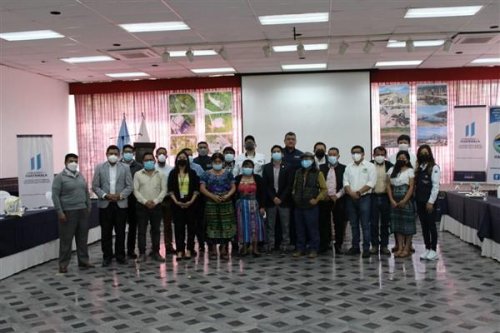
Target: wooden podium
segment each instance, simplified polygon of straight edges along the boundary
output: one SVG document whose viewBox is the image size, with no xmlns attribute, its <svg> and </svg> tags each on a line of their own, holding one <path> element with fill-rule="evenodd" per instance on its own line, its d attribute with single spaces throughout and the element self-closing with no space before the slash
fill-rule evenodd
<svg viewBox="0 0 500 333">
<path fill-rule="evenodd" d="M 134 143 L 135 153 L 135 157 L 136 161 L 142 164 L 143 158 L 144 153 L 149 152 L 153 153 L 154 155 L 154 151 L 156 144 L 155 142 L 136 142 Z"/>
</svg>

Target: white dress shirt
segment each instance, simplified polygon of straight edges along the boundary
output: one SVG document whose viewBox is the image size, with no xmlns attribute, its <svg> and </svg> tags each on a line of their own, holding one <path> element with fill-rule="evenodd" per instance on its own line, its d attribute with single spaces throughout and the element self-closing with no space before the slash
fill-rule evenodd
<svg viewBox="0 0 500 333">
<path fill-rule="evenodd" d="M 114 194 L 116 193 L 116 189 L 117 171 L 117 165 L 116 163 L 113 165 L 109 165 L 110 186 L 110 194 Z"/>
<path fill-rule="evenodd" d="M 358 165 L 353 162 L 347 166 L 344 174 L 343 183 L 344 188 L 350 185 L 351 191 L 356 192 L 358 191 L 366 185 L 371 188 L 365 193 L 370 193 L 374 187 L 376 183 L 377 178 L 375 166 L 371 163 L 369 161 L 363 160 Z"/>
<path fill-rule="evenodd" d="M 167 163 L 164 167 L 162 167 L 157 163 L 156 162 L 155 169 L 163 173 L 164 177 L 164 180 L 166 188 L 168 189 L 168 180 L 170 172 L 174 169 L 171 165 L 170 167 Z"/>
<path fill-rule="evenodd" d="M 235 162 L 235 166 L 233 170 L 233 174 L 235 177 L 241 174 L 242 165 L 245 160 L 249 160 L 253 161 L 254 165 L 254 173 L 259 175 L 262 176 L 263 168 L 266 162 L 264 154 L 255 152 L 255 156 L 247 156 L 246 153 L 241 154 L 236 157 Z"/>
</svg>

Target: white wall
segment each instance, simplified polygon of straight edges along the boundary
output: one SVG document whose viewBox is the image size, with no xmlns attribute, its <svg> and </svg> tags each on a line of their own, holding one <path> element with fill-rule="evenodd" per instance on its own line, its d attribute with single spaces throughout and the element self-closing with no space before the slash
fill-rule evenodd
<svg viewBox="0 0 500 333">
<path fill-rule="evenodd" d="M 269 160 L 271 146 L 275 144 L 283 145 L 284 134 L 290 130 L 297 134 L 297 148 L 303 151 L 312 151 L 314 143 L 321 141 L 327 144 L 327 148 L 335 146 L 341 150 L 341 163 L 348 163 L 352 161 L 350 157 L 350 148 L 356 144 L 362 145 L 368 158 L 370 157 L 371 141 L 370 83 L 368 72 L 348 72 L 344 73 L 328 73 L 256 76 L 245 76 L 242 80 L 243 135 L 253 134 L 256 139 L 259 152 L 265 153 Z"/>
<path fill-rule="evenodd" d="M 68 98 L 69 92 L 67 83 L 42 76 L 6 67 L 0 65 L 0 178 L 17 177 L 17 147 L 16 134 L 52 134 L 54 151 L 54 172 L 58 173 L 62 169 L 64 156 L 68 151 Z"/>
</svg>

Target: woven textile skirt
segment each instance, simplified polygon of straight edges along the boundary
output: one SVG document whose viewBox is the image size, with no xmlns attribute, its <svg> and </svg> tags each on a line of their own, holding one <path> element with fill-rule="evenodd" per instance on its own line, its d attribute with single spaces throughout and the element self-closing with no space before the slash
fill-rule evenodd
<svg viewBox="0 0 500 333">
<path fill-rule="evenodd" d="M 232 239 L 236 233 L 236 225 L 234 209 L 232 201 L 218 203 L 211 201 L 207 201 L 205 207 L 204 213 L 206 225 L 207 242 L 210 244 L 225 243 Z"/>
<path fill-rule="evenodd" d="M 237 218 L 238 243 L 250 243 L 254 241 L 260 242 L 265 241 L 265 230 L 264 221 L 259 212 L 259 207 L 256 199 L 240 199 L 236 202 Z"/>
<path fill-rule="evenodd" d="M 412 200 L 409 200 L 406 205 L 402 208 L 398 207 L 394 208 L 391 207 L 391 228 L 393 233 L 397 233 L 405 235 L 414 235 L 416 232 L 416 225 L 414 209 Z M 398 202 L 403 199 L 409 189 L 409 185 L 403 185 L 399 186 L 392 186 L 392 192 L 394 200 Z"/>
</svg>

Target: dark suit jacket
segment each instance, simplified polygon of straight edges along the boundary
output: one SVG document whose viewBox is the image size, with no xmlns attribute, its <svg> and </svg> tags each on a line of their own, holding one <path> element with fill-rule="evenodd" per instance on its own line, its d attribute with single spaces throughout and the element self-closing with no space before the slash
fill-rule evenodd
<svg viewBox="0 0 500 333">
<path fill-rule="evenodd" d="M 288 207 L 290 204 L 292 187 L 293 181 L 292 176 L 293 174 L 290 168 L 286 167 L 284 163 L 281 163 L 278 182 L 278 191 L 276 192 L 274 185 L 274 167 L 272 161 L 271 163 L 265 164 L 263 168 L 263 178 L 265 190 L 265 207 L 275 207 L 273 200 L 277 196 L 282 202 L 281 207 Z"/>
<path fill-rule="evenodd" d="M 343 187 L 343 178 L 346 167 L 347 166 L 340 163 L 338 163 L 338 164 L 335 168 L 336 182 L 337 186 L 336 187 L 337 192 L 339 192 Z M 327 180 L 327 176 L 330 168 L 330 165 L 331 164 L 328 163 L 320 165 L 320 170 L 323 174 L 325 181 Z"/>
<path fill-rule="evenodd" d="M 183 199 L 180 198 L 180 190 L 178 172 L 174 168 L 169 174 L 168 180 L 167 185 L 168 183 L 168 195 L 174 194 L 175 198 L 179 201 L 184 200 L 190 200 L 195 192 L 199 193 L 199 186 L 200 182 L 199 178 L 194 170 L 190 169 L 188 177 L 189 177 L 189 190 L 187 196 Z"/>
</svg>

